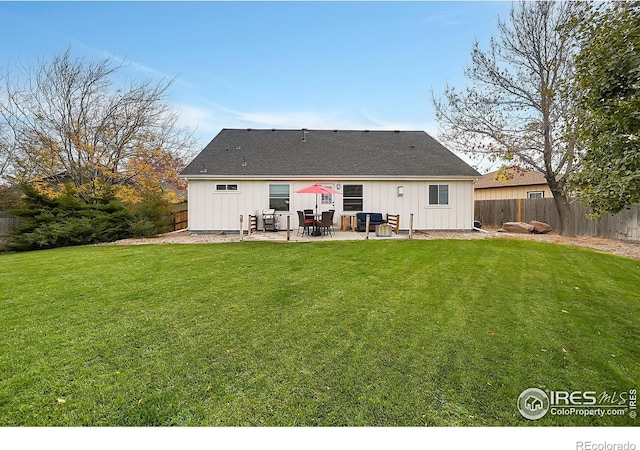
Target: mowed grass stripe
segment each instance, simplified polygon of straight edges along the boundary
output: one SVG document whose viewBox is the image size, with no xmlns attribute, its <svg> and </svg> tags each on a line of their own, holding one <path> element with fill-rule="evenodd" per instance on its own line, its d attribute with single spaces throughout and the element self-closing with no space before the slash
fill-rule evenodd
<svg viewBox="0 0 640 450">
<path fill-rule="evenodd" d="M 535 423 L 522 418 L 514 403 L 524 388 L 610 391 L 628 390 L 639 385 L 640 333 L 640 262 L 578 248 L 509 240 L 453 241 L 326 242 L 303 245 L 275 243 L 241 243 L 210 245 L 102 246 L 63 249 L 0 256 L 0 343 L 0 425 L 79 425 L 140 426 L 153 425 L 404 426 L 441 425 L 632 425 L 630 418 L 546 417 Z"/>
</svg>

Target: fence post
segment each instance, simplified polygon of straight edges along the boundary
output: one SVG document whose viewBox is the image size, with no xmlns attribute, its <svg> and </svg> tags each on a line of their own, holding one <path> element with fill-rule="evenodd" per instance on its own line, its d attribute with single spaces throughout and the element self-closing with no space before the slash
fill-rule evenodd
<svg viewBox="0 0 640 450">
<path fill-rule="evenodd" d="M 518 222 L 522 222 L 522 199 L 520 198 L 518 198 L 517 203 L 517 220 Z"/>
<path fill-rule="evenodd" d="M 368 213 L 366 216 L 366 222 L 365 220 L 366 228 L 366 239 L 368 239 L 369 235 L 370 217 L 370 216 Z"/>
<path fill-rule="evenodd" d="M 244 234 L 243 229 L 243 215 L 240 215 L 240 220 L 239 218 L 240 224 L 240 240 L 243 241 Z"/>
<path fill-rule="evenodd" d="M 410 221 L 409 234 L 409 238 L 412 239 L 414 226 L 414 215 L 412 212 L 410 215 Z"/>
<path fill-rule="evenodd" d="M 290 239 L 290 217 L 291 216 L 287 215 L 287 221 L 286 219 L 287 225 L 287 241 L 291 240 Z"/>
</svg>

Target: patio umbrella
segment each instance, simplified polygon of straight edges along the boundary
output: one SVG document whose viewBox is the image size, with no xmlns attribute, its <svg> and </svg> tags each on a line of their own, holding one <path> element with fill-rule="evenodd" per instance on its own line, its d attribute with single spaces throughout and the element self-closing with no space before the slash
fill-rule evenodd
<svg viewBox="0 0 640 450">
<path fill-rule="evenodd" d="M 316 194 L 316 201 L 315 210 L 316 216 L 318 213 L 318 201 L 317 194 L 342 194 L 339 192 L 317 183 L 314 184 L 298 190 L 294 191 L 296 193 L 307 193 Z"/>
</svg>

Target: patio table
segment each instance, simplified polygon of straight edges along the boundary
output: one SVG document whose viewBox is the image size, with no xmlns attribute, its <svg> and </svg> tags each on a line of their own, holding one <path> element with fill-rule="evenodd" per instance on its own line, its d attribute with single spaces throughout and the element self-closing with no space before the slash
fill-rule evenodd
<svg viewBox="0 0 640 450">
<path fill-rule="evenodd" d="M 317 221 L 322 219 L 322 214 L 313 214 L 313 222 L 314 220 L 313 227 L 314 231 L 309 235 L 316 236 L 321 236 L 322 234 L 319 229 L 317 225 Z"/>
</svg>

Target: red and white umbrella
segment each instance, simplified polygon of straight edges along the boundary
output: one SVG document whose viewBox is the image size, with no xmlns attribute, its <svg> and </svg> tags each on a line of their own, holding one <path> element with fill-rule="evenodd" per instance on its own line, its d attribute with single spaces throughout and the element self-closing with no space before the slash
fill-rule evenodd
<svg viewBox="0 0 640 450">
<path fill-rule="evenodd" d="M 305 193 L 316 194 L 316 206 L 315 204 L 316 216 L 318 212 L 318 207 L 317 194 L 342 194 L 337 191 L 317 183 L 314 184 L 294 191 L 296 193 Z"/>
</svg>

